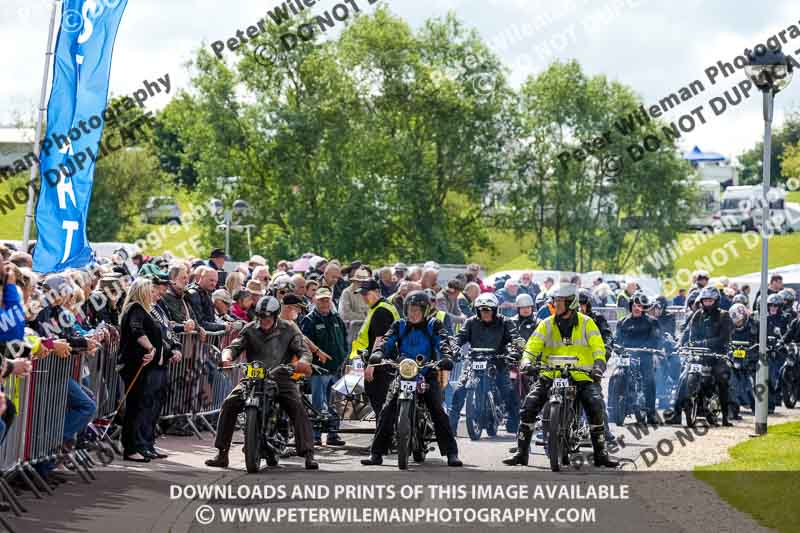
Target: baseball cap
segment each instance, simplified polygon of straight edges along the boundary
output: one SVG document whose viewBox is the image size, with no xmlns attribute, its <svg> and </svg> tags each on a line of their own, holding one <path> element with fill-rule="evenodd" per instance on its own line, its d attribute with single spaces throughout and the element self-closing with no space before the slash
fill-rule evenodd
<svg viewBox="0 0 800 533">
<path fill-rule="evenodd" d="M 380 285 L 373 279 L 369 279 L 371 280 L 362 282 L 361 286 L 354 291 L 354 293 L 359 294 L 363 294 L 369 291 L 374 290 L 380 290 Z"/>
<path fill-rule="evenodd" d="M 230 305 L 232 302 L 232 297 L 226 289 L 218 289 L 212 292 L 212 301 L 220 300 L 225 303 Z"/>
<path fill-rule="evenodd" d="M 56 275 L 47 278 L 44 283 L 45 287 L 50 290 L 56 292 L 60 293 L 64 288 L 67 283 L 67 279 L 62 276 Z"/>
<path fill-rule="evenodd" d="M 331 299 L 333 295 L 331 291 L 328 287 L 320 287 L 316 290 L 315 294 L 315 298 L 318 299 L 322 299 L 326 298 Z"/>
</svg>

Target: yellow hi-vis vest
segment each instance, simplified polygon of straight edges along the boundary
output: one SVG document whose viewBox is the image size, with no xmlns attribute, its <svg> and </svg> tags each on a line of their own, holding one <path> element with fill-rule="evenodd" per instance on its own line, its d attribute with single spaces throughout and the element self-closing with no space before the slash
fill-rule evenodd
<svg viewBox="0 0 800 533">
<path fill-rule="evenodd" d="M 363 324 L 358 334 L 352 343 L 352 348 L 349 359 L 356 359 L 359 357 L 358 352 L 369 348 L 369 329 L 372 317 L 375 311 L 380 308 L 385 309 L 391 313 L 395 321 L 400 318 L 396 308 L 391 304 L 381 299 L 375 306 L 370 308 Z"/>
<path fill-rule="evenodd" d="M 551 316 L 541 321 L 536 329 L 527 342 L 525 354 L 522 359 L 535 363 L 536 355 L 541 353 L 542 363 L 547 364 L 550 356 L 573 356 L 579 358 L 576 367 L 591 372 L 595 360 L 601 360 L 605 362 L 605 347 L 600 332 L 595 323 L 591 318 L 581 313 L 577 313 L 577 323 L 573 328 L 569 345 L 565 343 L 555 322 L 555 316 Z M 578 381 L 590 381 L 591 379 L 588 375 L 578 372 L 571 372 L 572 378 Z M 541 372 L 542 376 L 553 379 L 555 371 Z"/>
</svg>

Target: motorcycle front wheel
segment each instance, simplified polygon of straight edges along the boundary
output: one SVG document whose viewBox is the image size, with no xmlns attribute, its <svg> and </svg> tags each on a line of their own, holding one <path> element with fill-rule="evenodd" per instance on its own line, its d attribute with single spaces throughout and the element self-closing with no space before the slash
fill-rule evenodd
<svg viewBox="0 0 800 533">
<path fill-rule="evenodd" d="M 552 403 L 550 406 L 550 416 L 548 424 L 547 447 L 547 451 L 552 472 L 559 472 L 561 467 L 561 460 L 564 453 L 564 440 L 562 435 L 563 431 L 562 424 L 562 413 L 563 405 L 560 403 Z"/>
<path fill-rule="evenodd" d="M 624 379 L 618 376 L 612 376 L 609 382 L 608 403 L 608 408 L 609 420 L 618 426 L 622 426 L 626 417 Z"/>
<path fill-rule="evenodd" d="M 784 381 L 782 385 L 782 389 L 783 401 L 787 408 L 794 408 L 797 402 L 797 386 L 791 383 Z"/>
<path fill-rule="evenodd" d="M 408 467 L 408 461 L 411 450 L 412 424 L 412 416 L 413 400 L 401 400 L 398 416 L 396 436 L 397 440 L 398 468 L 405 471 Z"/>
<path fill-rule="evenodd" d="M 258 473 L 261 460 L 261 426 L 259 409 L 256 407 L 250 407 L 246 409 L 245 436 L 245 459 L 246 469 L 248 473 Z"/>
<path fill-rule="evenodd" d="M 481 421 L 482 423 L 482 418 L 481 414 L 483 410 L 483 403 L 478 396 L 476 389 L 471 389 L 467 391 L 466 408 L 466 420 L 465 420 L 468 433 L 471 440 L 476 441 L 480 439 L 482 432 Z"/>
</svg>

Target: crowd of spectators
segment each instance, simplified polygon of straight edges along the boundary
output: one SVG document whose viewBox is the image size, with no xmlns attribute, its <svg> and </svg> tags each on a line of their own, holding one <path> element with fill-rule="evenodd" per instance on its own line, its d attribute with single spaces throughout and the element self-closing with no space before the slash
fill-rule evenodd
<svg viewBox="0 0 800 533">
<path fill-rule="evenodd" d="M 371 307 L 357 290 L 365 284 L 376 285 L 380 298 L 393 306 L 402 317 L 404 298 L 414 290 L 425 290 L 435 304 L 437 316 L 453 336 L 474 312 L 473 303 L 481 293 L 492 293 L 497 297 L 499 313 L 529 326 L 553 311 L 548 295 L 556 280 L 550 276 L 537 283 L 532 272 L 495 277 L 491 285 L 481 278 L 481 267 L 474 263 L 450 279 L 440 279 L 441 267 L 433 261 L 420 265 L 393 264 L 374 268 L 359 261 L 344 263 L 309 253 L 296 262 L 280 260 L 272 269 L 263 256 L 255 255 L 232 270 L 223 251 L 215 248 L 206 258 L 149 257 L 137 254 L 130 258 L 122 248 L 109 257 L 100 257 L 90 266 L 41 277 L 32 271 L 32 258 L 28 253 L 0 245 L 2 260 L 0 336 L 3 351 L 2 376 L 23 376 L 31 371 L 30 358 L 67 357 L 74 353 L 92 354 L 103 339 L 103 324 L 114 325 L 121 330 L 120 373 L 129 404 L 123 422 L 123 441 L 126 459 L 145 462 L 165 456 L 153 444 L 165 387 L 167 367 L 181 360 L 182 335 L 233 334 L 254 318 L 254 306 L 266 293 L 277 297 L 284 305 L 284 316 L 298 323 L 319 366 L 327 372 L 313 375 L 310 381 L 314 407 L 326 410 L 331 388 L 341 374 L 353 339 Z M 76 436 L 91 420 L 97 408 L 92 397 L 77 380 L 69 380 L 63 448 L 74 447 Z M 740 286 L 724 278 L 711 279 L 707 272 L 697 271 L 691 288 L 679 292 L 670 303 L 691 308 L 698 290 L 710 284 L 721 290 L 720 307 L 726 309 L 736 302 L 751 303 L 748 285 Z M 619 307 L 627 310 L 629 299 L 641 287 L 633 280 L 609 283 L 598 277 L 589 289 L 593 307 Z M 0 438 L 13 423 L 14 405 L 0 392 Z M 767 291 L 775 294 L 783 289 L 781 276 L 773 274 Z M 341 443 L 335 424 L 328 430 L 328 442 Z M 56 464 L 42 470 L 57 484 Z M 580 276 L 562 280 L 581 286 Z M 322 435 L 314 435 L 320 444 Z"/>
</svg>

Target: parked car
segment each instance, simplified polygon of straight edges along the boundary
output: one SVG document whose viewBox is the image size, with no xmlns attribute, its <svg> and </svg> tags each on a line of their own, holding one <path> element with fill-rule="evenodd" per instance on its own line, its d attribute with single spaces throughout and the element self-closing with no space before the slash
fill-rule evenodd
<svg viewBox="0 0 800 533">
<path fill-rule="evenodd" d="M 168 223 L 173 222 L 181 224 L 181 211 L 174 198 L 169 196 L 149 197 L 142 211 L 142 219 L 144 223 L 151 224 Z"/>
</svg>

